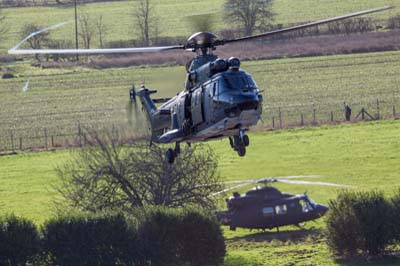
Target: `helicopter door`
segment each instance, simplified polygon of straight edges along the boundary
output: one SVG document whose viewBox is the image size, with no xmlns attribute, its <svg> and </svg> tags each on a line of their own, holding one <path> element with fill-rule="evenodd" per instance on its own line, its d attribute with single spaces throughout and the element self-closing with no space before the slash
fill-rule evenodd
<svg viewBox="0 0 400 266">
<path fill-rule="evenodd" d="M 193 126 L 194 126 L 198 125 L 204 121 L 202 107 L 202 88 L 198 88 L 192 93 L 191 106 L 192 116 Z"/>
</svg>

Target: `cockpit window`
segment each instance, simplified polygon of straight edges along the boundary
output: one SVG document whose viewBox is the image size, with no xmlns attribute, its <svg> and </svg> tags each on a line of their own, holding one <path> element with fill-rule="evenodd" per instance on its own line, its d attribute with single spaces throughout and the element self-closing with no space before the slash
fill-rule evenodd
<svg viewBox="0 0 400 266">
<path fill-rule="evenodd" d="M 257 87 L 252 77 L 246 74 L 242 73 L 225 73 L 221 79 L 220 80 L 223 86 L 221 86 L 231 90 L 253 90 L 257 88 Z"/>
<path fill-rule="evenodd" d="M 312 205 L 308 200 L 302 199 L 301 198 L 300 202 L 299 202 L 302 207 L 303 214 L 304 213 L 306 213 L 312 211 L 314 209 Z"/>
</svg>

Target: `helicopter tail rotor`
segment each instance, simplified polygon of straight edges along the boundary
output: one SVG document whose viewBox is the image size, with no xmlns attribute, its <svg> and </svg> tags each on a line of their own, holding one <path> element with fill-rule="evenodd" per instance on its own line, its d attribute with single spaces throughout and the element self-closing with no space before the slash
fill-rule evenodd
<svg viewBox="0 0 400 266">
<path fill-rule="evenodd" d="M 130 91 L 129 90 L 130 95 L 130 99 L 128 103 L 127 104 L 127 109 L 126 107 L 127 112 L 127 116 L 128 122 L 130 126 L 135 126 L 135 128 L 138 128 L 140 125 L 140 123 L 142 120 L 143 119 L 140 113 L 140 111 L 138 105 L 137 97 L 136 92 L 134 84 Z"/>
</svg>

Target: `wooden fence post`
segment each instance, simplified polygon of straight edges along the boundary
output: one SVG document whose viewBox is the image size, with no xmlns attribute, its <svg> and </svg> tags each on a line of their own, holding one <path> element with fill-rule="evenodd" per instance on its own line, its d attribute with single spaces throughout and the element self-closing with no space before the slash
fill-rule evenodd
<svg viewBox="0 0 400 266">
<path fill-rule="evenodd" d="M 314 107 L 313 112 L 313 123 L 316 124 L 316 110 Z"/>
<path fill-rule="evenodd" d="M 47 128 L 44 129 L 44 134 L 45 140 L 44 138 L 45 142 L 45 147 L 47 151 L 48 149 L 48 135 Z"/>
<path fill-rule="evenodd" d="M 377 110 L 377 120 L 381 119 L 380 118 L 380 104 L 379 99 L 376 100 Z"/>
<path fill-rule="evenodd" d="M 334 120 L 334 114 L 332 110 L 331 112 L 331 121 L 333 124 Z"/>
<path fill-rule="evenodd" d="M 82 147 L 82 135 L 80 122 L 78 122 L 78 134 L 79 142 L 79 146 Z"/>
<path fill-rule="evenodd" d="M 272 127 L 274 130 L 275 126 L 275 119 L 276 118 L 272 117 Z"/>
<path fill-rule="evenodd" d="M 52 134 L 51 139 L 51 144 L 54 149 L 55 144 L 54 146 L 54 137 Z"/>
<path fill-rule="evenodd" d="M 396 109 L 394 104 L 393 107 L 393 117 L 396 118 Z"/>
<path fill-rule="evenodd" d="M 19 150 L 22 151 L 23 149 L 23 140 L 21 136 L 19 139 Z"/>
<path fill-rule="evenodd" d="M 304 126 L 304 116 L 301 112 L 301 126 Z"/>
<path fill-rule="evenodd" d="M 282 128 L 282 116 L 281 109 L 279 106 L 279 126 L 281 130 Z"/>
<path fill-rule="evenodd" d="M 10 134 L 11 144 L 12 152 L 14 153 L 15 152 L 14 141 L 14 135 L 13 130 L 10 130 Z"/>
</svg>

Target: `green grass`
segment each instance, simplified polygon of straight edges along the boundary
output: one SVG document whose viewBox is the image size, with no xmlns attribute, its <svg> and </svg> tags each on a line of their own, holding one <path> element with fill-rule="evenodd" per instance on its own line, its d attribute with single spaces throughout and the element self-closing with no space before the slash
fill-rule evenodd
<svg viewBox="0 0 400 266">
<path fill-rule="evenodd" d="M 299 2 L 288 0 L 276 0 L 273 9 L 277 15 L 274 23 L 281 24 L 297 23 L 331 17 L 374 7 L 389 5 L 399 5 L 399 0 L 342 0 L 338 1 L 324 0 L 306 0 Z M 188 17 L 199 14 L 208 13 L 214 13 L 216 18 L 214 27 L 216 31 L 229 27 L 223 20 L 224 13 L 222 0 L 214 1 L 210 0 L 202 1 L 155 0 L 155 12 L 160 22 L 160 36 L 189 36 L 196 30 L 190 27 Z M 137 32 L 133 15 L 137 1 L 110 2 L 106 2 L 83 5 L 79 6 L 79 12 L 88 14 L 93 18 L 98 18 L 101 14 L 108 29 L 105 36 L 107 41 L 126 40 L 137 39 Z M 74 11 L 72 7 L 29 7 L 25 8 L 9 8 L 4 11 L 10 31 L 0 43 L 0 49 L 8 49 L 17 43 L 21 38 L 21 30 L 26 23 L 35 23 L 44 26 L 53 25 L 65 21 L 73 20 Z M 75 32 L 72 24 L 54 32 L 54 38 L 72 40 Z M 381 19 L 386 19 L 399 11 L 394 10 L 371 16 Z"/>
<path fill-rule="evenodd" d="M 395 190 L 400 179 L 400 159 L 399 155 L 400 143 L 398 136 L 400 129 L 400 121 L 382 121 L 376 122 L 277 131 L 259 132 L 250 134 L 251 143 L 245 158 L 239 158 L 230 148 L 227 140 L 212 142 L 211 145 L 220 158 L 220 171 L 226 180 L 236 180 L 289 175 L 321 175 L 320 181 L 331 182 L 352 185 L 364 190 L 380 189 L 389 194 Z M 353 265 L 398 265 L 398 258 L 372 261 L 367 264 L 363 261 L 333 261 L 320 233 L 324 226 L 323 219 L 315 223 L 307 224 L 308 231 L 298 231 L 291 227 L 282 228 L 283 234 L 277 234 L 273 231 L 264 233 L 251 232 L 247 230 L 225 231 L 228 248 L 228 254 L 225 265 L 262 265 Z M 58 182 L 53 168 L 69 159 L 69 151 L 59 150 L 54 152 L 30 153 L 0 157 L 0 214 L 11 212 L 33 219 L 40 224 L 54 214 L 53 199 L 58 196 L 53 187 Z M 330 198 L 334 198 L 338 190 L 330 187 L 275 184 L 281 190 L 292 193 L 303 193 L 307 191 L 310 197 L 321 203 L 327 203 Z"/>
<path fill-rule="evenodd" d="M 183 67 L 131 68 L 99 70 L 91 70 L 82 68 L 41 70 L 21 64 L 12 66 L 20 77 L 13 79 L 0 81 L 0 148 L 6 146 L 10 148 L 9 130 L 14 130 L 14 138 L 19 146 L 19 138 L 23 137 L 23 147 L 44 145 L 44 128 L 48 128 L 48 135 L 76 134 L 78 121 L 83 125 L 102 126 L 127 125 L 126 106 L 129 100 L 128 91 L 134 82 L 137 86 L 144 81 L 149 88 L 158 89 L 159 93 L 154 97 L 171 97 L 184 88 L 185 71 Z M 265 101 L 262 125 L 270 125 L 273 115 L 277 126 L 278 109 L 281 108 L 284 124 L 300 121 L 300 114 L 304 114 L 304 119 L 309 123 L 312 119 L 312 110 L 316 108 L 316 117 L 318 121 L 330 120 L 330 113 L 334 111 L 334 119 L 343 120 L 343 101 L 349 102 L 353 110 L 353 117 L 364 106 L 372 114 L 376 114 L 376 99 L 380 98 L 381 115 L 391 115 L 394 107 L 400 113 L 400 64 L 400 52 L 386 52 L 384 53 L 374 53 L 316 57 L 244 62 L 243 67 L 246 71 L 253 75 L 264 95 Z M 27 80 L 30 80 L 29 90 L 24 94 L 21 90 Z M 63 142 L 65 137 L 56 137 L 55 142 Z"/>
</svg>

